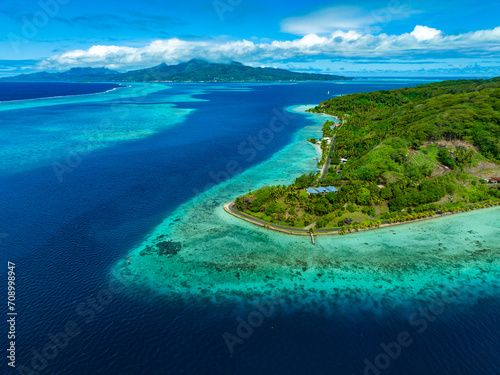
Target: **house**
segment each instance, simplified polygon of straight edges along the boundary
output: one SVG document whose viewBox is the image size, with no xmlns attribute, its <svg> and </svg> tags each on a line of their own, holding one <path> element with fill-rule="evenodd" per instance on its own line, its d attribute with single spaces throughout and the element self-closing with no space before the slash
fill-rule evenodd
<svg viewBox="0 0 500 375">
<path fill-rule="evenodd" d="M 386 188 L 386 186 L 382 185 L 378 185 L 376 186 L 380 189 Z"/>
<path fill-rule="evenodd" d="M 340 161 L 342 163 L 344 163 L 348 161 L 346 158 L 341 158 Z"/>
<path fill-rule="evenodd" d="M 337 193 L 338 191 L 338 189 L 332 186 L 328 186 L 325 188 L 329 191 L 327 192 L 332 192 Z"/>
<path fill-rule="evenodd" d="M 491 177 L 489 180 L 490 183 L 500 183 L 500 178 L 498 177 Z"/>
<path fill-rule="evenodd" d="M 325 193 L 329 192 L 326 188 L 322 187 L 317 187 L 316 190 L 317 191 L 320 193 Z"/>
<path fill-rule="evenodd" d="M 308 194 L 316 194 L 320 193 L 313 188 L 311 187 L 309 188 L 306 189 L 306 190 Z"/>
</svg>

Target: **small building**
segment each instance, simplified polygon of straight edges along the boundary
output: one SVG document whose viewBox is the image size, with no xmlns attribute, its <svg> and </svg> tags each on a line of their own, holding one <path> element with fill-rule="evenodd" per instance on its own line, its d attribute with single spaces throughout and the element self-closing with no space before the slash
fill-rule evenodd
<svg viewBox="0 0 500 375">
<path fill-rule="evenodd" d="M 496 177 L 491 177 L 490 179 L 489 177 L 489 182 L 492 183 L 500 183 L 500 178 Z"/>
<path fill-rule="evenodd" d="M 319 192 L 313 188 L 311 187 L 309 188 L 306 189 L 306 190 L 308 194 L 318 194 Z"/>
<path fill-rule="evenodd" d="M 380 189 L 386 188 L 386 186 L 382 185 L 378 185 L 376 186 Z"/>
<path fill-rule="evenodd" d="M 325 193 L 329 192 L 326 188 L 322 187 L 316 187 L 318 188 L 314 189 L 320 193 Z"/>
<path fill-rule="evenodd" d="M 328 186 L 325 188 L 329 191 L 327 192 L 332 192 L 337 193 L 338 191 L 338 189 L 332 186 Z"/>
<path fill-rule="evenodd" d="M 341 158 L 340 161 L 342 163 L 346 163 L 348 160 L 345 158 Z"/>
</svg>

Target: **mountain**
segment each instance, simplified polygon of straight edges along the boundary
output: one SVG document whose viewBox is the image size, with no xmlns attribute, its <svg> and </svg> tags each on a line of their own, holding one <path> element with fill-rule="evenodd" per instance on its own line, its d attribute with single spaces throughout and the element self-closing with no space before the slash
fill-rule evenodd
<svg viewBox="0 0 500 375">
<path fill-rule="evenodd" d="M 163 81 L 186 82 L 248 82 L 271 81 L 306 81 L 329 80 L 345 80 L 349 78 L 339 76 L 322 74 L 313 74 L 292 72 L 284 69 L 264 68 L 255 68 L 244 65 L 238 62 L 232 62 L 228 64 L 212 63 L 202 60 L 194 59 L 187 62 L 176 65 L 168 65 L 164 63 L 154 67 L 140 70 L 132 71 L 113 77 L 113 80 L 124 81 Z"/>
<path fill-rule="evenodd" d="M 300 73 L 282 69 L 268 68 L 254 68 L 235 61 L 227 64 L 217 63 L 212 63 L 202 60 L 194 59 L 189 61 L 175 65 L 168 65 L 163 63 L 155 67 L 121 73 L 104 68 L 74 68 L 68 71 L 60 73 L 49 73 L 45 72 L 15 76 L 0 79 L 4 81 L 95 81 L 142 82 L 155 82 L 162 81 L 185 82 L 254 82 L 277 81 L 309 81 L 352 80 L 349 78 L 335 75 Z"/>
</svg>

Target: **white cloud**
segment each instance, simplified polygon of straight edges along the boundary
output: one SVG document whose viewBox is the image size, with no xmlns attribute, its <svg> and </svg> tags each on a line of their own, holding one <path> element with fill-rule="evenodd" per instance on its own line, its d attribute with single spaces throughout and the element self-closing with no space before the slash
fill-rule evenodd
<svg viewBox="0 0 500 375">
<path fill-rule="evenodd" d="M 417 25 L 414 30 L 409 34 L 413 36 L 414 36 L 418 41 L 429 40 L 434 38 L 442 33 L 441 31 L 434 28 L 430 28 L 426 26 L 423 26 Z"/>
<path fill-rule="evenodd" d="M 351 6 L 341 6 L 339 7 L 327 8 L 312 13 L 307 16 L 288 18 L 282 21 L 281 26 L 281 30 L 285 32 L 297 35 L 320 34 L 331 32 L 335 30 L 353 29 L 357 29 L 373 22 L 368 16 L 362 14 L 362 8 Z"/>
<path fill-rule="evenodd" d="M 245 40 L 233 41 L 214 40 L 200 41 L 186 41 L 175 38 L 155 41 L 143 47 L 113 46 L 98 45 L 85 50 L 75 50 L 53 56 L 39 63 L 39 69 L 65 69 L 78 66 L 104 66 L 116 69 L 129 69 L 139 67 L 147 67 L 163 62 L 173 64 L 193 58 L 200 58 L 216 62 L 226 62 L 234 60 L 249 64 L 271 64 L 275 62 L 299 61 L 309 58 L 362 57 L 369 58 L 389 57 L 387 58 L 403 57 L 407 59 L 423 55 L 448 57 L 495 55 L 500 51 L 500 27 L 490 30 L 482 30 L 456 35 L 445 35 L 439 30 L 419 25 L 410 33 L 395 35 L 362 33 L 358 31 L 335 31 L 328 35 L 310 34 L 297 39 L 284 41 L 258 42 Z"/>
<path fill-rule="evenodd" d="M 381 25 L 391 21 L 405 19 L 412 15 L 420 12 L 416 10 L 411 10 L 405 6 L 398 2 L 389 2 L 388 7 L 369 12 L 365 9 L 361 7 L 351 6 L 338 6 L 326 8 L 316 11 L 304 16 L 287 18 L 282 21 L 281 26 L 281 31 L 296 35 L 319 34 L 324 34 L 339 30 L 367 29 L 371 26 L 376 25 Z"/>
</svg>

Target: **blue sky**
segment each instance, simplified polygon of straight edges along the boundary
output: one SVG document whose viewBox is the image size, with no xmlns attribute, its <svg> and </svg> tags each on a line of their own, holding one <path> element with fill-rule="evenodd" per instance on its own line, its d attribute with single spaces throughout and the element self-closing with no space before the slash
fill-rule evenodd
<svg viewBox="0 0 500 375">
<path fill-rule="evenodd" d="M 326 72 L 357 76 L 387 75 L 468 76 L 500 76 L 500 6 L 498 0 L 413 1 L 397 0 L 373 1 L 209 0 L 205 1 L 111 0 L 4 0 L 0 9 L 0 76 L 40 70 L 63 70 L 77 66 L 106 67 L 120 71 L 152 66 L 163 62 L 174 64 L 194 57 L 220 62 L 235 60 L 254 66 L 271 66 L 303 71 Z"/>
</svg>

